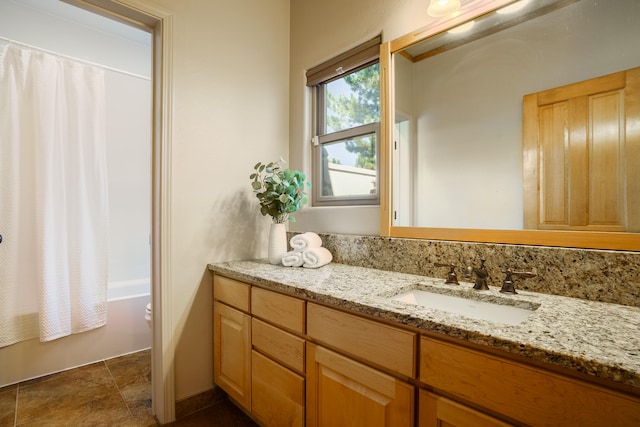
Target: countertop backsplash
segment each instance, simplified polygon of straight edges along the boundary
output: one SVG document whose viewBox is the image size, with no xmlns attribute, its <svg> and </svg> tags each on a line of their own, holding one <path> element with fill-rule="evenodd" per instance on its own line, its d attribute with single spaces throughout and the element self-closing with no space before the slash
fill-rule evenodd
<svg viewBox="0 0 640 427">
<path fill-rule="evenodd" d="M 595 250 L 517 245 L 439 241 L 415 239 L 319 233 L 324 245 L 333 255 L 334 262 L 383 270 L 442 278 L 447 278 L 447 267 L 436 267 L 435 263 L 455 264 L 459 280 L 463 280 L 464 271 L 467 266 L 479 267 L 481 259 L 486 259 L 485 264 L 489 272 L 489 285 L 501 287 L 507 267 L 517 271 L 535 271 L 537 275 L 529 279 L 514 278 L 516 289 L 640 307 L 640 252 Z M 298 233 L 289 232 L 289 238 Z"/>
</svg>

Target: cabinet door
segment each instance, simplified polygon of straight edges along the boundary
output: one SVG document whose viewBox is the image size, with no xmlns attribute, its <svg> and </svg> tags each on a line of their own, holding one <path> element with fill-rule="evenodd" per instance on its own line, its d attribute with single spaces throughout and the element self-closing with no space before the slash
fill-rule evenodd
<svg viewBox="0 0 640 427">
<path fill-rule="evenodd" d="M 419 427 L 465 427 L 469 426 L 478 427 L 506 427 L 510 425 L 458 403 L 421 389 L 419 399 Z"/>
<path fill-rule="evenodd" d="M 251 393 L 251 320 L 250 316 L 216 301 L 214 305 L 214 382 L 228 393 L 230 397 L 246 409 L 250 411 Z"/>
<path fill-rule="evenodd" d="M 319 346 L 307 343 L 307 427 L 314 427 L 378 427 L 386 426 L 393 427 L 412 426 L 414 422 L 414 387 L 388 375 Z"/>
<path fill-rule="evenodd" d="M 252 355 L 252 413 L 262 425 L 270 427 L 302 427 L 304 423 L 304 379 L 300 376 L 253 350 Z"/>
</svg>

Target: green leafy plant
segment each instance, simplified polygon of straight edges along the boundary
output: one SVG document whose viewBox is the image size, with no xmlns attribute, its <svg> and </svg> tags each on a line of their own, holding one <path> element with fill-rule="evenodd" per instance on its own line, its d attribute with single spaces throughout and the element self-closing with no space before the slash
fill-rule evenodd
<svg viewBox="0 0 640 427">
<path fill-rule="evenodd" d="M 305 183 L 306 175 L 300 171 L 282 168 L 279 162 L 285 162 L 281 158 L 280 161 L 265 164 L 258 162 L 254 167 L 255 172 L 250 175 L 253 190 L 259 200 L 261 207 L 261 213 L 263 216 L 270 215 L 275 223 L 284 223 L 288 220 L 294 222 L 295 218 L 290 216 L 290 214 L 300 209 L 307 201 L 307 194 L 304 189 L 312 187 L 310 182 Z"/>
</svg>

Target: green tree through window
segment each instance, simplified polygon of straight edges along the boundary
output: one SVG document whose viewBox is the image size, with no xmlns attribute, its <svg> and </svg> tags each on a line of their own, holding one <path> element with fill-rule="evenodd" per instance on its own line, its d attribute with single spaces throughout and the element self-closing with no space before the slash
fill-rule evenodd
<svg viewBox="0 0 640 427">
<path fill-rule="evenodd" d="M 349 89 L 348 93 L 336 93 L 328 90 L 326 95 L 327 109 L 326 126 L 328 131 L 335 131 L 380 121 L 380 85 L 379 62 L 343 77 L 342 79 Z M 356 166 L 365 169 L 376 170 L 376 146 L 375 135 L 366 135 L 345 141 L 345 146 L 348 151 L 357 155 Z"/>
</svg>

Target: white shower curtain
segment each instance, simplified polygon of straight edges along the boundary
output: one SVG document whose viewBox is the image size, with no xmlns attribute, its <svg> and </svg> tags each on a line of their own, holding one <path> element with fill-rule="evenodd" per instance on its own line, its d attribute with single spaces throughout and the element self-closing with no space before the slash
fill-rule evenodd
<svg viewBox="0 0 640 427">
<path fill-rule="evenodd" d="M 0 233 L 4 237 L 0 247 L 0 347 L 36 337 L 46 341 L 99 327 L 106 324 L 108 251 L 108 203 L 106 167 L 104 70 L 98 67 L 11 44 L 0 44 Z"/>
</svg>

